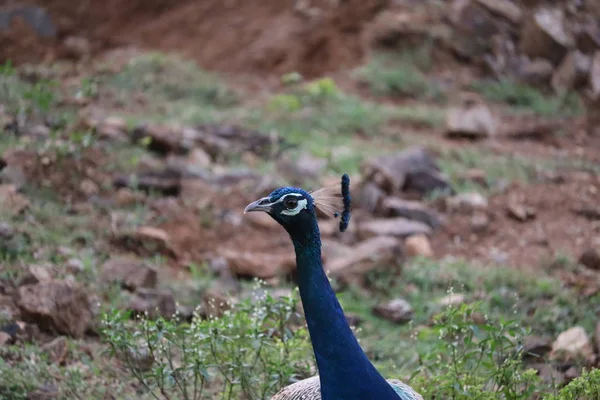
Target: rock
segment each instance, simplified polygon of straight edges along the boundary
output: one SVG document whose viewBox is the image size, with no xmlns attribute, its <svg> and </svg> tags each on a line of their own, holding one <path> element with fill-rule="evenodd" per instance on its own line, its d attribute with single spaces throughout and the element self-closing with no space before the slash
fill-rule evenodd
<svg viewBox="0 0 600 400">
<path fill-rule="evenodd" d="M 423 257 L 433 257 L 433 251 L 429 240 L 427 236 L 422 234 L 412 235 L 406 238 L 405 243 L 405 251 L 407 256 L 410 257 L 422 256 Z"/>
<path fill-rule="evenodd" d="M 52 276 L 50 268 L 46 266 L 42 265 L 28 265 L 24 274 L 20 276 L 16 286 L 21 286 L 35 284 L 43 282 L 47 282 L 52 280 Z"/>
<path fill-rule="evenodd" d="M 27 134 L 36 138 L 48 138 L 50 135 L 51 131 L 49 127 L 45 125 L 39 124 L 38 124 L 31 127 L 27 130 Z"/>
<path fill-rule="evenodd" d="M 523 349 L 523 358 L 528 361 L 542 361 L 547 354 L 551 351 L 552 347 L 551 341 L 537 336 L 527 336 L 524 338 Z"/>
<path fill-rule="evenodd" d="M 231 301 L 223 291 L 217 288 L 208 288 L 202 295 L 202 311 L 205 317 L 213 317 L 218 318 L 222 316 L 225 311 L 231 309 Z"/>
<path fill-rule="evenodd" d="M 286 144 L 282 137 L 271 134 L 266 134 L 262 132 L 233 125 L 206 124 L 190 128 L 183 129 L 183 137 L 186 142 L 204 149 L 214 160 L 218 159 L 229 158 L 233 155 L 240 155 L 249 151 L 259 156 L 267 158 L 275 155 Z"/>
<path fill-rule="evenodd" d="M 70 273 L 74 275 L 76 275 L 84 271 L 85 267 L 83 261 L 77 258 L 71 258 L 66 262 L 65 266 L 66 270 Z"/>
<path fill-rule="evenodd" d="M 206 169 L 210 167 L 212 163 L 211 157 L 206 151 L 201 148 L 195 148 L 190 151 L 188 158 L 188 163 L 198 167 Z"/>
<path fill-rule="evenodd" d="M 91 52 L 91 45 L 88 39 L 78 36 L 68 36 L 63 42 L 63 49 L 66 57 L 76 59 L 80 59 L 89 57 Z"/>
<path fill-rule="evenodd" d="M 571 209 L 571 212 L 578 216 L 580 216 L 585 218 L 591 221 L 600 221 L 600 207 L 589 207 L 583 206 L 585 207 L 575 207 Z"/>
<path fill-rule="evenodd" d="M 131 250 L 143 255 L 152 255 L 159 253 L 172 258 L 177 258 L 177 255 L 171 244 L 169 234 L 164 230 L 159 228 L 147 226 L 137 227 L 136 231 L 122 233 L 116 238 L 118 243 Z"/>
<path fill-rule="evenodd" d="M 138 288 L 131 299 L 128 308 L 137 313 L 147 315 L 149 318 L 154 319 L 160 316 L 166 319 L 171 319 L 175 314 L 177 310 L 175 301 L 172 292 L 168 290 L 163 290 L 144 288 Z"/>
<path fill-rule="evenodd" d="M 117 189 L 124 188 L 130 188 L 143 191 L 148 194 L 155 193 L 159 193 L 165 196 L 179 196 L 182 190 L 182 173 L 176 170 L 170 169 L 166 169 L 165 170 L 145 172 L 135 175 L 120 176 L 114 179 L 113 184 Z"/>
<path fill-rule="evenodd" d="M 560 387 L 565 384 L 565 379 L 563 374 L 556 369 L 550 364 L 543 363 L 545 364 L 537 364 L 533 367 L 538 370 L 538 374 L 542 381 L 547 384 L 552 385 L 556 385 L 556 387 Z"/>
<path fill-rule="evenodd" d="M 25 21 L 33 30 L 38 36 L 46 38 L 55 37 L 58 30 L 51 17 L 45 8 L 27 5 L 17 5 L 13 7 L 4 8 L 0 10 L 0 31 L 5 31 L 10 29 L 14 20 L 19 19 Z"/>
<path fill-rule="evenodd" d="M 18 312 L 14 303 L 12 296 L 8 295 L 0 295 L 0 314 L 2 318 L 7 320 L 11 320 L 15 318 Z M 1 288 L 0 286 L 0 291 L 5 291 Z"/>
<path fill-rule="evenodd" d="M 277 222 L 271 217 L 266 213 L 247 213 L 243 215 L 243 218 L 247 220 L 255 227 L 262 229 L 271 230 L 279 226 Z M 337 221 L 336 224 L 337 226 Z"/>
<path fill-rule="evenodd" d="M 438 304 L 445 307 L 452 306 L 458 306 L 464 303 L 465 303 L 465 299 L 466 297 L 464 294 L 460 293 L 452 293 L 442 298 L 438 301 Z"/>
<path fill-rule="evenodd" d="M 13 215 L 21 214 L 25 209 L 29 207 L 30 203 L 23 195 L 19 193 L 16 186 L 12 184 L 2 184 L 0 187 L 0 209 Z"/>
<path fill-rule="evenodd" d="M 331 260 L 338 259 L 344 257 L 348 254 L 353 251 L 353 247 L 345 245 L 341 243 L 337 240 L 323 239 L 322 242 L 322 258 L 324 263 L 327 264 Z"/>
<path fill-rule="evenodd" d="M 131 139 L 133 143 L 138 144 L 142 142 L 146 144 L 148 149 L 161 155 L 166 155 L 169 153 L 184 153 L 193 148 L 193 141 L 185 140 L 181 131 L 174 127 L 163 125 L 139 125 L 131 132 Z"/>
<path fill-rule="evenodd" d="M 99 138 L 103 139 L 114 140 L 118 140 L 125 139 L 128 128 L 127 126 L 127 122 L 124 118 L 112 116 L 106 118 L 100 122 L 95 126 L 96 132 Z"/>
<path fill-rule="evenodd" d="M 361 206 L 371 213 L 375 213 L 379 209 L 381 204 L 386 196 L 386 191 L 381 188 L 377 183 L 373 182 L 366 182 L 360 187 L 358 195 L 354 195 L 355 202 L 357 198 Z"/>
<path fill-rule="evenodd" d="M 364 273 L 371 269 L 376 265 L 396 262 L 400 256 L 401 247 L 401 243 L 397 238 L 385 236 L 378 236 L 359 243 L 350 251 L 337 258 L 329 260 L 325 263 L 325 271 L 333 277 L 342 277 L 351 274 L 357 274 Z"/>
<path fill-rule="evenodd" d="M 16 321 L 5 325 L 0 328 L 0 332 L 1 331 L 8 334 L 13 338 L 13 342 L 31 342 L 34 340 L 39 340 L 40 336 L 40 332 L 39 328 L 35 325 L 26 323 L 22 321 Z"/>
<path fill-rule="evenodd" d="M 564 376 L 567 383 L 581 376 L 581 371 L 577 368 L 574 366 L 572 366 L 564 372 Z"/>
<path fill-rule="evenodd" d="M 145 263 L 135 259 L 134 258 L 112 258 L 106 261 L 101 267 L 100 279 L 104 282 L 114 283 L 118 283 L 128 290 L 134 291 L 139 288 L 155 288 L 157 283 L 157 271 Z"/>
<path fill-rule="evenodd" d="M 577 48 L 585 54 L 592 54 L 596 51 L 600 50 L 600 25 L 596 23 L 592 23 L 584 27 L 579 34 L 577 38 Z"/>
<path fill-rule="evenodd" d="M 27 396 L 27 400 L 56 400 L 60 399 L 61 392 L 57 386 L 53 384 L 48 383 L 41 386 L 32 391 L 28 392 Z"/>
<path fill-rule="evenodd" d="M 575 326 L 561 333 L 557 338 L 552 345 L 552 350 L 550 356 L 551 359 L 559 359 L 565 361 L 572 361 L 581 358 L 588 360 L 592 359 L 594 356 L 594 349 L 591 341 L 583 328 L 579 326 Z"/>
<path fill-rule="evenodd" d="M 464 192 L 452 197 L 447 198 L 445 202 L 446 208 L 448 211 L 461 213 L 464 214 L 471 214 L 477 211 L 485 211 L 488 207 L 488 199 L 479 193 L 475 192 Z"/>
<path fill-rule="evenodd" d="M 584 0 L 584 10 L 594 17 L 598 20 L 600 20 L 600 3 L 594 0 Z"/>
<path fill-rule="evenodd" d="M 490 220 L 488 216 L 484 213 L 480 212 L 476 212 L 471 216 L 470 223 L 470 227 L 472 232 L 476 234 L 480 234 L 485 233 L 488 229 L 490 224 Z"/>
<path fill-rule="evenodd" d="M 374 219 L 360 224 L 358 228 L 359 230 L 359 235 L 364 238 L 368 238 L 376 236 L 392 236 L 401 238 L 405 238 L 412 235 L 421 234 L 431 234 L 432 230 L 429 226 L 421 222 L 415 221 L 400 217 L 384 219 Z"/>
<path fill-rule="evenodd" d="M 482 104 L 473 104 L 459 108 L 455 107 L 449 108 L 446 117 L 446 136 L 453 138 L 465 138 L 473 140 L 485 138 L 494 135 L 496 128 L 496 122 L 494 116 L 486 105 Z"/>
<path fill-rule="evenodd" d="M 346 320 L 349 326 L 354 327 L 359 327 L 364 321 L 361 317 L 360 315 L 352 313 L 345 313 Z"/>
<path fill-rule="evenodd" d="M 64 365 L 66 358 L 68 354 L 68 343 L 67 338 L 63 336 L 59 336 L 50 342 L 45 344 L 41 347 L 47 354 L 50 362 L 59 365 Z"/>
<path fill-rule="evenodd" d="M 520 7 L 514 3 L 508 0 L 477 0 L 477 2 L 486 8 L 491 12 L 500 16 L 506 19 L 516 25 L 520 24 L 522 19 L 522 11 Z"/>
<path fill-rule="evenodd" d="M 471 168 L 466 171 L 458 176 L 458 179 L 462 181 L 475 183 L 483 187 L 488 187 L 488 179 L 486 170 L 475 168 Z"/>
<path fill-rule="evenodd" d="M 536 58 L 536 59 L 524 61 L 520 67 L 517 74 L 519 79 L 523 82 L 535 86 L 540 86 L 548 84 L 552 78 L 554 67 L 550 61 L 542 58 Z"/>
<path fill-rule="evenodd" d="M 364 182 L 373 182 L 388 195 L 398 191 L 415 192 L 422 195 L 436 191 L 444 193 L 455 193 L 445 175 L 441 171 L 431 154 L 423 147 L 415 146 L 399 152 L 370 159 L 361 165 L 361 173 Z"/>
<path fill-rule="evenodd" d="M 589 78 L 590 94 L 592 99 L 600 99 L 600 51 L 597 51 L 594 55 L 592 61 Z"/>
<path fill-rule="evenodd" d="M 235 274 L 240 276 L 255 277 L 263 279 L 268 279 L 287 274 L 295 270 L 296 264 L 295 256 L 287 252 L 279 254 L 267 253 L 262 253 L 242 252 L 232 249 L 222 248 L 218 250 L 218 255 L 223 258 L 228 262 L 230 270 Z"/>
<path fill-rule="evenodd" d="M 0 159 L 0 183 L 7 184 L 12 184 L 18 190 L 22 189 L 27 183 L 27 178 L 23 170 L 22 166 L 18 165 L 12 165 L 10 164 L 2 166 L 3 162 L 4 163 L 2 159 Z"/>
<path fill-rule="evenodd" d="M 135 194 L 131 189 L 123 187 L 123 188 L 118 189 L 115 195 L 115 200 L 118 205 L 124 207 L 133 205 L 137 203 L 141 200 L 140 197 Z"/>
<path fill-rule="evenodd" d="M 562 127 L 556 120 L 547 120 L 541 119 L 535 116 L 520 116 L 512 119 L 506 119 L 503 121 L 502 128 L 498 135 L 507 137 L 513 140 L 536 140 L 540 141 L 546 139 L 552 139 L 552 135 Z"/>
<path fill-rule="evenodd" d="M 406 323 L 412 320 L 413 316 L 413 310 L 411 305 L 405 300 L 401 298 L 398 298 L 386 303 L 378 305 L 373 308 L 373 313 L 378 316 L 385 319 L 395 323 L 400 324 Z"/>
<path fill-rule="evenodd" d="M 597 250 L 593 248 L 589 248 L 582 253 L 578 260 L 579 264 L 583 265 L 588 268 L 593 270 L 600 271 L 600 254 Z"/>
<path fill-rule="evenodd" d="M 43 330 L 56 332 L 69 335 L 76 338 L 81 338 L 90 324 L 92 316 L 91 305 L 85 288 L 80 283 L 55 280 L 31 285 L 21 286 L 18 291 L 17 305 L 20 309 L 22 318 L 36 324 Z"/>
<path fill-rule="evenodd" d="M 9 345 L 13 343 L 13 339 L 10 334 L 0 331 L 0 348 Z"/>
<path fill-rule="evenodd" d="M 14 236 L 15 232 L 14 228 L 10 225 L 9 224 L 4 222 L 0 222 L 0 239 L 1 239 L 5 240 L 10 239 Z"/>
<path fill-rule="evenodd" d="M 80 185 L 80 189 L 86 196 L 90 197 L 96 195 L 100 192 L 100 188 L 99 185 L 90 179 L 85 179 L 81 181 Z"/>
<path fill-rule="evenodd" d="M 135 345 L 128 348 L 126 354 L 120 354 L 121 358 L 126 358 L 126 361 L 134 364 L 137 369 L 142 372 L 146 372 L 150 371 L 154 363 L 154 355 L 149 349 L 147 344 L 144 339 L 140 339 Z"/>
<path fill-rule="evenodd" d="M 300 185 L 308 180 L 316 180 L 321 176 L 328 163 L 326 159 L 314 157 L 310 153 L 302 152 L 295 160 L 288 157 L 281 158 L 277 163 L 278 172 L 294 185 Z"/>
<path fill-rule="evenodd" d="M 578 90 L 585 86 L 588 82 L 588 78 L 591 70 L 592 60 L 590 56 L 586 55 L 578 50 L 574 50 L 566 56 L 555 71 L 551 81 L 551 85 L 556 92 L 561 93 L 571 90 Z"/>
<path fill-rule="evenodd" d="M 418 12 L 390 10 L 384 10 L 374 19 L 369 34 L 372 42 L 374 42 L 385 47 L 396 48 L 407 46 L 416 48 L 425 45 L 430 39 L 442 40 L 450 37 L 452 32 L 450 27 L 440 23 L 437 24 L 425 15 Z"/>
<path fill-rule="evenodd" d="M 439 227 L 441 224 L 439 216 L 432 210 L 426 207 L 422 202 L 405 200 L 397 197 L 387 197 L 383 200 L 381 208 L 386 217 L 401 217 L 424 223 L 434 229 Z"/>
<path fill-rule="evenodd" d="M 509 202 L 507 209 L 507 215 L 512 218 L 516 220 L 521 222 L 525 222 L 536 217 L 536 212 L 534 208 L 526 206 L 522 204 L 513 202 Z"/>
<path fill-rule="evenodd" d="M 501 28 L 488 10 L 477 2 L 470 0 L 454 0 L 450 5 L 449 18 L 452 23 L 459 31 L 472 35 L 472 39 L 488 39 L 500 32 Z"/>
<path fill-rule="evenodd" d="M 521 51 L 532 59 L 540 57 L 547 59 L 553 63 L 553 65 L 558 65 L 569 50 L 574 47 L 574 40 L 565 28 L 564 14 L 562 10 L 557 8 L 553 8 L 541 7 L 536 10 L 531 17 L 525 20 L 523 24 L 520 36 L 520 45 Z"/>
</svg>

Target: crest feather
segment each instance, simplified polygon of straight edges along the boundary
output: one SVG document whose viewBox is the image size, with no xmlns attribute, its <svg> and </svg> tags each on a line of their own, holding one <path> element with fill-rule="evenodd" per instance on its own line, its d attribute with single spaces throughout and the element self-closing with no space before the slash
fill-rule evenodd
<svg viewBox="0 0 600 400">
<path fill-rule="evenodd" d="M 340 223 L 340 232 L 344 232 L 349 224 L 350 216 L 350 206 L 349 177 L 347 174 L 343 174 L 341 182 L 341 190 L 337 184 L 325 186 L 310 193 L 314 201 L 315 208 L 317 208 L 330 218 L 336 218 L 342 216 Z"/>
<path fill-rule="evenodd" d="M 330 218 L 336 218 L 341 212 L 343 208 L 343 201 L 337 185 L 332 185 L 330 186 L 325 186 L 310 193 L 314 201 L 316 207 Z"/>
</svg>

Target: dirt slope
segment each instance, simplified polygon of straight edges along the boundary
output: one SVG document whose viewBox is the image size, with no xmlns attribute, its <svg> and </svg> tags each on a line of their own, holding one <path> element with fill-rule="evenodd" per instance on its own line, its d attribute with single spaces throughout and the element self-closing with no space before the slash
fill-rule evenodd
<svg viewBox="0 0 600 400">
<path fill-rule="evenodd" d="M 155 49 L 180 52 L 197 60 L 206 68 L 229 72 L 243 72 L 280 73 L 296 71 L 309 76 L 332 71 L 359 63 L 365 53 L 364 26 L 387 4 L 389 0 L 348 0 L 343 2 L 328 0 L 296 1 L 288 0 L 263 0 L 258 3 L 241 0 L 209 0 L 201 1 L 179 0 L 109 0 L 105 2 L 81 1 L 76 7 L 71 0 L 37 0 L 30 3 L 47 8 L 59 31 L 55 39 L 38 39 L 17 21 L 13 21 L 14 29 L 0 37 L 4 50 L 0 52 L 0 62 L 9 58 L 18 61 L 32 61 L 43 57 L 51 58 L 64 56 L 64 38 L 74 35 L 87 38 L 91 53 L 98 53 L 109 47 L 128 44 Z M 4 4 L 10 8 L 10 0 Z"/>
</svg>

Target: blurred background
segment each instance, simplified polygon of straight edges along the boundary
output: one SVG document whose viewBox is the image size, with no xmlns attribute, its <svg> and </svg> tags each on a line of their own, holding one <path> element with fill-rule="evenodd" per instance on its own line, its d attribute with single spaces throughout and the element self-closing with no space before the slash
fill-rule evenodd
<svg viewBox="0 0 600 400">
<path fill-rule="evenodd" d="M 386 377 L 404 379 L 427 398 L 462 399 L 598 398 L 600 354 L 600 3 L 596 0 L 262 0 L 179 0 L 35 1 L 1 0 L 0 9 L 0 397 L 4 399 L 266 399 L 286 385 L 317 372 L 295 285 L 295 258 L 289 238 L 268 215 L 243 215 L 244 206 L 284 184 L 311 190 L 338 184 L 342 173 L 350 174 L 354 214 L 347 233 L 338 233 L 337 220 L 320 218 L 324 264 L 347 316 L 367 354 Z"/>
</svg>

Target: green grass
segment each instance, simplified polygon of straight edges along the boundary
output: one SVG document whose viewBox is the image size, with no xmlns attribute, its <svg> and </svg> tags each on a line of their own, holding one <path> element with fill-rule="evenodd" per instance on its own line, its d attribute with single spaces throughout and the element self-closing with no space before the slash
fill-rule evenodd
<svg viewBox="0 0 600 400">
<path fill-rule="evenodd" d="M 583 106 L 578 96 L 573 93 L 568 93 L 564 95 L 555 95 L 547 94 L 531 86 L 514 82 L 507 79 L 497 81 L 479 81 L 472 84 L 472 88 L 483 95 L 487 100 L 508 104 L 517 112 L 529 112 L 545 116 L 574 116 L 583 113 Z"/>
<path fill-rule="evenodd" d="M 492 191 L 502 182 L 512 182 L 531 183 L 535 182 L 538 176 L 538 171 L 587 171 L 596 172 L 600 171 L 600 165 L 589 161 L 573 159 L 551 159 L 535 157 L 527 157 L 520 155 L 498 154 L 488 150 L 475 148 L 463 148 L 447 149 L 441 148 L 434 143 L 429 143 L 441 153 L 437 160 L 443 172 L 447 174 L 455 189 L 460 192 L 475 191 L 487 191 L 487 188 L 482 188 L 478 183 L 462 179 L 465 173 L 470 169 L 479 169 L 485 172 L 487 186 Z"/>
<path fill-rule="evenodd" d="M 87 346 L 89 353 L 83 350 L 86 344 L 67 339 L 68 348 L 67 361 L 66 365 L 59 365 L 51 359 L 49 352 L 38 345 L 27 343 L 22 345 L 4 346 L 0 349 L 0 397 L 4 399 L 19 400 L 31 399 L 34 391 L 39 390 L 42 394 L 40 398 L 45 398 L 44 390 L 57 395 L 50 397 L 61 400 L 76 399 L 104 398 L 111 395 L 121 399 L 139 398 L 129 384 L 121 379 L 122 375 L 114 362 L 103 357 L 99 349 Z"/>
<path fill-rule="evenodd" d="M 350 167 L 349 172 L 357 170 L 359 161 L 375 151 L 376 147 L 381 147 L 381 140 L 374 139 L 379 136 L 385 124 L 394 117 L 395 109 L 364 101 L 352 95 L 347 94 L 340 90 L 331 79 L 326 78 L 314 82 L 294 87 L 290 92 L 272 96 L 263 107 L 247 111 L 243 119 L 244 123 L 263 132 L 274 132 L 298 149 L 307 150 L 315 156 L 329 160 L 329 169 L 335 171 Z M 360 153 L 351 149 L 360 148 Z"/>
<path fill-rule="evenodd" d="M 495 187 L 500 181 L 513 182 L 531 182 L 535 175 L 535 169 L 537 164 L 531 160 L 516 156 L 495 154 L 491 152 L 479 149 L 467 148 L 442 151 L 438 161 L 443 172 L 447 174 L 457 191 L 462 192 L 477 190 L 482 190 L 481 186 L 474 182 L 466 181 L 460 179 L 468 169 L 480 169 L 485 171 L 487 184 L 491 188 Z"/>
<path fill-rule="evenodd" d="M 409 106 L 402 106 L 394 108 L 392 120 L 400 123 L 413 124 L 420 127 L 435 128 L 442 126 L 445 120 L 446 114 L 445 110 L 442 108 L 426 106 L 425 107 Z"/>
<path fill-rule="evenodd" d="M 412 63 L 410 58 L 385 54 L 377 54 L 365 65 L 357 69 L 353 76 L 360 81 L 366 83 L 371 90 L 375 95 L 384 96 L 408 97 L 420 99 L 426 99 L 443 100 L 444 96 L 442 90 L 426 76 Z"/>
<path fill-rule="evenodd" d="M 181 122 L 194 123 L 213 122 L 223 119 L 219 116 L 227 109 L 236 105 L 238 101 L 238 97 L 234 90 L 224 83 L 217 74 L 207 72 L 197 67 L 195 63 L 176 56 L 159 53 L 152 53 L 134 57 L 124 69 L 116 74 L 101 79 L 101 84 L 106 85 L 114 90 L 119 101 L 128 108 L 130 104 L 135 102 L 135 95 L 142 95 L 147 103 L 144 111 L 149 114 L 161 113 L 148 120 L 167 120 L 172 119 Z"/>
</svg>

